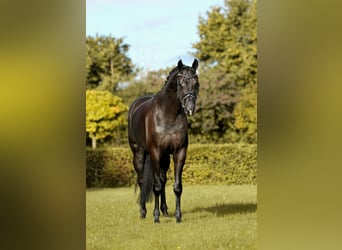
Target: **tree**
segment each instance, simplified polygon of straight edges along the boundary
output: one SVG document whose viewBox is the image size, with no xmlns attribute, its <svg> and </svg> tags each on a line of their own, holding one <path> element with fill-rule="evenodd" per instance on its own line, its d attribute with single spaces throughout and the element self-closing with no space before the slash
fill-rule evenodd
<svg viewBox="0 0 342 250">
<path fill-rule="evenodd" d="M 97 88 L 100 90 L 107 90 L 113 93 L 115 92 L 120 81 L 126 81 L 133 77 L 136 69 L 131 60 L 127 55 L 129 49 L 129 45 L 124 43 L 122 38 L 117 39 L 111 36 L 100 36 L 96 35 L 96 37 L 87 36 L 86 41 L 86 75 L 87 73 L 86 83 L 87 89 Z"/>
<path fill-rule="evenodd" d="M 224 140 L 256 142 L 256 137 L 250 134 L 256 134 L 256 94 L 257 54 L 256 15 L 256 0 L 225 0 L 225 7 L 215 7 L 208 11 L 206 18 L 200 17 L 199 21 L 198 30 L 200 41 L 192 45 L 197 51 L 193 54 L 201 60 L 204 65 L 201 69 L 201 84 L 200 97 L 198 103 L 198 111 L 192 119 L 191 128 L 191 132 L 195 134 L 200 134 L 216 141 Z M 248 119 L 244 107 L 248 107 Z"/>
<path fill-rule="evenodd" d="M 198 32 L 200 37 L 200 41 L 192 46 L 197 50 L 195 54 L 199 59 L 211 65 L 218 70 L 228 74 L 231 81 L 235 82 L 239 86 L 244 86 L 247 84 L 252 84 L 256 82 L 257 64 L 257 49 L 256 45 L 257 41 L 256 24 L 256 0 L 225 0 L 226 8 L 216 7 L 211 9 L 211 12 L 207 12 L 207 19 L 200 17 L 198 28 Z"/>
<path fill-rule="evenodd" d="M 226 133 L 229 128 L 229 124 L 233 122 L 233 110 L 238 98 L 237 99 L 238 92 L 234 83 L 227 84 L 229 80 L 226 74 L 222 73 L 209 67 L 202 66 L 200 73 L 200 88 L 199 97 L 197 101 L 197 106 L 195 115 L 191 117 L 188 117 L 189 121 L 190 132 L 193 138 L 198 142 L 204 143 L 209 141 L 214 142 L 222 142 Z"/>
<path fill-rule="evenodd" d="M 232 126 L 232 132 L 229 139 L 233 141 L 236 141 L 250 143 L 256 143 L 257 139 L 257 114 L 256 110 L 257 104 L 257 96 L 256 85 L 252 85 L 251 87 L 246 88 L 242 90 L 240 95 L 241 99 L 237 104 L 233 112 L 234 122 L 231 126 Z"/>
<path fill-rule="evenodd" d="M 125 102 L 128 106 L 137 98 L 144 95 L 151 94 L 155 94 L 161 90 L 169 73 L 171 70 L 171 68 L 161 69 L 152 71 L 144 72 L 146 73 L 141 72 L 140 76 L 138 78 L 131 81 L 129 83 L 125 88 L 118 90 L 117 95 L 121 97 Z"/>
<path fill-rule="evenodd" d="M 126 112 L 128 108 L 122 101 L 120 97 L 112 95 L 109 91 L 87 90 L 86 93 L 86 129 L 87 135 L 92 141 L 92 148 L 96 148 L 97 144 L 97 140 L 103 139 L 109 136 L 118 136 L 120 132 L 116 129 L 120 129 L 121 126 L 126 126 L 127 124 Z"/>
</svg>

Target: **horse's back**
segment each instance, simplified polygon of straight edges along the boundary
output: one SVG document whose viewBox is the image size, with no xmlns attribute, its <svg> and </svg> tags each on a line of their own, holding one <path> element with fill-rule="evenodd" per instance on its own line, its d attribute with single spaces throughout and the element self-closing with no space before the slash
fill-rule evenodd
<svg viewBox="0 0 342 250">
<path fill-rule="evenodd" d="M 131 104 L 128 115 L 128 137 L 130 143 L 138 144 L 138 145 L 142 146 L 146 144 L 145 131 L 145 125 L 144 121 L 145 121 L 146 112 L 151 111 L 149 103 L 150 104 L 152 100 L 153 96 L 154 95 L 148 95 L 137 98 L 132 104 Z"/>
<path fill-rule="evenodd" d="M 153 95 L 146 95 L 141 97 L 140 97 L 135 100 L 131 105 L 129 109 L 129 120 L 131 119 L 136 110 L 140 108 L 146 101 L 148 101 L 153 98 Z"/>
</svg>

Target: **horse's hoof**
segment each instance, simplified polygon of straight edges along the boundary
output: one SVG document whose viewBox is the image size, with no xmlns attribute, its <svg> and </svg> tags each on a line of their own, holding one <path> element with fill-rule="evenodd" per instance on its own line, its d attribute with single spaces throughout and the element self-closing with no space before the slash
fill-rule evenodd
<svg viewBox="0 0 342 250">
<path fill-rule="evenodd" d="M 181 218 L 176 218 L 176 223 L 181 223 Z"/>
<path fill-rule="evenodd" d="M 161 223 L 160 222 L 159 218 L 155 218 L 157 219 L 154 219 L 154 223 L 157 224 Z"/>
<path fill-rule="evenodd" d="M 163 211 L 165 212 L 162 212 L 164 217 L 169 217 L 169 215 L 167 211 Z"/>
<path fill-rule="evenodd" d="M 146 209 L 141 209 L 140 212 L 140 216 L 143 220 L 146 216 L 146 212 L 147 213 Z"/>
</svg>

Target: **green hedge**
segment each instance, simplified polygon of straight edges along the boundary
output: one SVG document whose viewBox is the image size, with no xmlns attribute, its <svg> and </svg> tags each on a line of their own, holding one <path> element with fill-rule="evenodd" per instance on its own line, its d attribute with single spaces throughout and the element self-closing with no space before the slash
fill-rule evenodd
<svg viewBox="0 0 342 250">
<path fill-rule="evenodd" d="M 257 148 L 255 144 L 224 144 L 220 145 L 210 144 L 195 144 L 189 146 L 183 173 L 183 184 L 207 184 L 211 183 L 234 184 L 256 184 L 257 170 Z M 92 150 L 90 149 L 86 150 L 86 175 L 87 187 L 106 187 L 129 186 L 135 183 L 136 175 L 132 163 L 132 153 L 128 147 L 123 147 L 119 148 L 100 149 Z M 168 174 L 168 183 L 173 183 L 173 164 L 171 160 L 171 165 Z"/>
<path fill-rule="evenodd" d="M 135 183 L 135 172 L 133 168 L 132 161 L 132 154 L 129 148 L 111 148 L 107 149 L 86 149 L 86 181 L 87 187 L 108 187 L 125 186 L 129 186 Z"/>
</svg>

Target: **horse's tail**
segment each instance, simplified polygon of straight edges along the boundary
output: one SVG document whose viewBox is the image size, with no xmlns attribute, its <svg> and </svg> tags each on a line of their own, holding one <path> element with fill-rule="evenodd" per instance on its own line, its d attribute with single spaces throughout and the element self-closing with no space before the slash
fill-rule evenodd
<svg viewBox="0 0 342 250">
<path fill-rule="evenodd" d="M 146 201 L 151 201 L 152 197 L 152 190 L 154 182 L 150 157 L 150 154 L 147 154 L 145 159 L 144 168 L 144 173 L 143 182 L 141 186 L 140 195 L 140 204 L 145 204 Z"/>
</svg>

